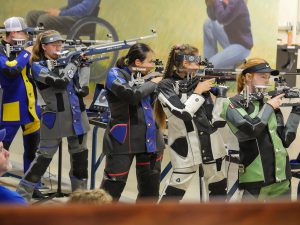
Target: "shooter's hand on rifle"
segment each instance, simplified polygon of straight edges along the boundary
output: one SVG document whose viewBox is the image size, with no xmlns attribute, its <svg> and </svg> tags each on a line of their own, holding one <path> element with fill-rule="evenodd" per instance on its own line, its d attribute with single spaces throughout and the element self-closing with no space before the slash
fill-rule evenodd
<svg viewBox="0 0 300 225">
<path fill-rule="evenodd" d="M 273 108 L 274 109 L 276 109 L 280 107 L 282 101 L 282 97 L 283 98 L 285 94 L 283 93 L 281 94 L 276 96 L 267 101 L 267 103 L 271 105 Z"/>
<path fill-rule="evenodd" d="M 72 56 L 71 61 L 73 63 L 77 66 L 80 66 L 83 60 L 83 55 L 81 54 L 76 54 Z"/>
<path fill-rule="evenodd" d="M 199 82 L 196 87 L 194 91 L 194 93 L 199 94 L 203 94 L 201 93 L 209 91 L 213 86 L 213 84 L 215 81 L 214 77 L 213 79 L 206 80 L 202 82 Z"/>
</svg>

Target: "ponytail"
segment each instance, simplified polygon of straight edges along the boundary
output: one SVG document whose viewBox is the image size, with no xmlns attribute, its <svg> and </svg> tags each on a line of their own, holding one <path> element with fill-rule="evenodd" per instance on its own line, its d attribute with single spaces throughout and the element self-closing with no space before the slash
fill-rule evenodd
<svg viewBox="0 0 300 225">
<path fill-rule="evenodd" d="M 30 64 L 32 64 L 32 63 L 37 61 L 41 61 L 41 60 L 44 56 L 44 51 L 42 47 L 41 40 L 43 33 L 39 33 L 36 39 L 36 41 L 33 46 L 32 53 L 30 60 Z"/>
<path fill-rule="evenodd" d="M 118 60 L 116 64 L 117 67 L 120 68 L 127 66 L 134 66 L 135 64 L 135 60 L 138 59 L 143 62 L 146 59 L 148 51 L 149 52 L 153 52 L 153 51 L 147 44 L 141 43 L 137 43 L 133 45 L 132 45 L 127 54 L 127 55 L 120 58 Z"/>
<path fill-rule="evenodd" d="M 174 63 L 175 51 L 178 47 L 177 46 L 173 46 L 169 54 L 168 60 L 166 66 L 164 76 L 164 78 L 171 77 L 172 77 L 174 70 Z"/>
<path fill-rule="evenodd" d="M 154 117 L 156 121 L 159 128 L 164 129 L 166 128 L 166 115 L 161 104 L 159 100 L 156 100 L 154 104 Z"/>
<path fill-rule="evenodd" d="M 127 66 L 128 66 L 126 62 L 125 63 L 126 57 L 127 56 L 123 56 L 119 58 L 116 63 L 116 67 L 121 68 Z"/>
<path fill-rule="evenodd" d="M 178 54 L 179 55 L 194 55 L 198 54 L 198 49 L 189 45 L 185 44 L 183 45 L 177 45 L 173 46 L 169 54 L 169 55 L 164 74 L 164 79 L 173 77 L 174 71 L 174 70 L 178 69 L 182 64 L 182 61 L 177 61 L 175 60 Z M 159 128 L 164 129 L 166 128 L 166 115 L 161 104 L 159 100 L 158 99 L 155 103 L 154 108 L 154 116 L 159 127 Z"/>
</svg>

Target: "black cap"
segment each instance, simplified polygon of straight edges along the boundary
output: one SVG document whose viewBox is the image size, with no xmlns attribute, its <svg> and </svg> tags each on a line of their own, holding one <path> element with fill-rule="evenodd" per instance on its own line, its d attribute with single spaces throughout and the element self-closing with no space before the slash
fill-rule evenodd
<svg viewBox="0 0 300 225">
<path fill-rule="evenodd" d="M 274 76 L 279 75 L 279 71 L 277 70 L 271 69 L 270 65 L 267 63 L 260 63 L 262 64 L 258 64 L 247 68 L 242 71 L 243 76 L 244 75 L 248 73 L 269 73 Z"/>
</svg>

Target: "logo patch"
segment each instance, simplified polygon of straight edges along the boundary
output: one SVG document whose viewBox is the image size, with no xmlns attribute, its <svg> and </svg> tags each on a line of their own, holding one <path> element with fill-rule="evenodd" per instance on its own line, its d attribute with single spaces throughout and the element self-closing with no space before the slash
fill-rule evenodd
<svg viewBox="0 0 300 225">
<path fill-rule="evenodd" d="M 232 110 L 233 109 L 236 107 L 231 103 L 230 102 L 229 106 Z"/>
<path fill-rule="evenodd" d="M 67 71 L 67 75 L 71 80 L 74 76 L 74 72 L 72 68 L 71 69 Z"/>
</svg>

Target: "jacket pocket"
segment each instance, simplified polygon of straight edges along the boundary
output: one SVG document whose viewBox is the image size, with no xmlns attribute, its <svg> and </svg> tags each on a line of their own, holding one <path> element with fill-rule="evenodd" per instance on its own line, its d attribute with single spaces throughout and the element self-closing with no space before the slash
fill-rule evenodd
<svg viewBox="0 0 300 225">
<path fill-rule="evenodd" d="M 15 101 L 17 102 L 8 103 L 4 103 L 3 106 L 3 121 L 20 121 L 20 105 L 19 101 Z"/>
<path fill-rule="evenodd" d="M 126 140 L 127 132 L 127 124 L 118 124 L 114 125 L 110 130 L 110 133 L 114 139 L 116 139 L 120 144 L 124 144 L 125 140 Z"/>
<path fill-rule="evenodd" d="M 44 112 L 42 115 L 42 122 L 48 129 L 52 129 L 54 126 L 56 119 L 56 114 L 55 112 L 51 112 L 47 111 L 49 112 Z"/>
</svg>

